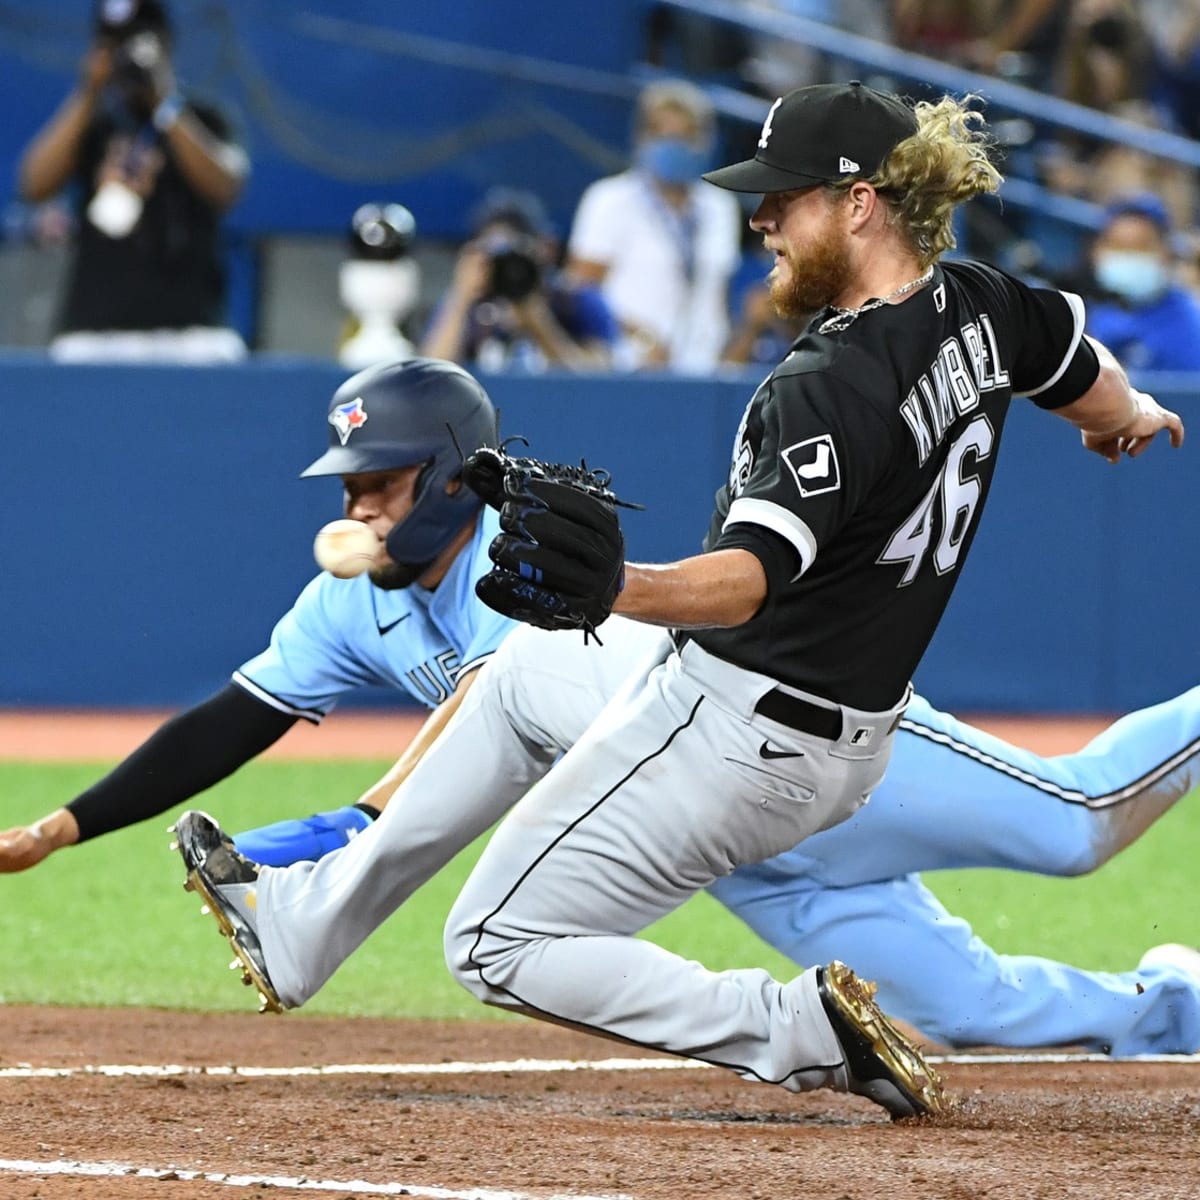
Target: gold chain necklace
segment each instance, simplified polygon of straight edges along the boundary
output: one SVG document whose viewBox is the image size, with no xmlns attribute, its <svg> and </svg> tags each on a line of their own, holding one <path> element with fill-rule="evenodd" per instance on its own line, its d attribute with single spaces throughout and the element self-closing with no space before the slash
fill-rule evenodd
<svg viewBox="0 0 1200 1200">
<path fill-rule="evenodd" d="M 833 315 L 825 319 L 818 328 L 818 332 L 822 334 L 844 330 L 862 313 L 878 308 L 930 282 L 933 277 L 933 268 L 931 265 L 922 275 L 899 287 L 883 298 L 871 298 L 859 307 L 846 309 L 833 306 Z"/>
</svg>

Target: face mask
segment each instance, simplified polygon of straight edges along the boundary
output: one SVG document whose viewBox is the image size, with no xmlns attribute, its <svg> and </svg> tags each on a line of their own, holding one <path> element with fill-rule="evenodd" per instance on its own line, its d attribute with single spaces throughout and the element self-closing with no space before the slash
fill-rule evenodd
<svg viewBox="0 0 1200 1200">
<path fill-rule="evenodd" d="M 359 314 L 385 314 L 397 320 L 407 315 L 416 304 L 419 293 L 419 270 L 416 262 L 409 258 L 394 261 L 346 260 L 339 267 L 339 292 L 342 303 L 349 311 Z"/>
<path fill-rule="evenodd" d="M 1157 255 L 1139 252 L 1108 251 L 1097 256 L 1095 271 L 1097 280 L 1103 288 L 1134 304 L 1144 304 L 1157 298 L 1166 290 L 1169 280 L 1167 268 Z"/>
<path fill-rule="evenodd" d="M 709 151 L 706 146 L 698 147 L 693 143 L 679 138 L 658 138 L 642 143 L 637 152 L 637 165 L 659 181 L 673 185 L 684 185 L 696 182 L 709 163 Z"/>
</svg>

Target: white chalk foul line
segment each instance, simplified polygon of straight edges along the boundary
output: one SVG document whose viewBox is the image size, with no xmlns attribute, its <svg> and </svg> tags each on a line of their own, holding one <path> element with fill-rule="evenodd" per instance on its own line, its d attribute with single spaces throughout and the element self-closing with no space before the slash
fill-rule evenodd
<svg viewBox="0 0 1200 1200">
<path fill-rule="evenodd" d="M 359 1180 L 316 1180 L 303 1176 L 294 1177 L 235 1174 L 166 1168 L 138 1167 L 131 1164 L 105 1162 L 9 1160 L 0 1158 L 0 1173 L 52 1176 L 155 1179 L 161 1181 L 197 1181 L 223 1184 L 235 1187 L 280 1188 L 358 1195 L 420 1197 L 429 1200 L 534 1200 L 528 1194 L 488 1189 L 457 1190 L 397 1183 L 375 1183 Z M 569 1200 L 632 1200 L 628 1195 L 583 1196 L 572 1193 Z M 565 1196 L 548 1200 L 568 1200 Z"/>
<path fill-rule="evenodd" d="M 664 1058 L 612 1058 L 597 1060 L 559 1060 L 525 1059 L 502 1061 L 418 1063 L 373 1063 L 267 1067 L 232 1065 L 124 1064 L 87 1065 L 72 1067 L 34 1067 L 26 1063 L 0 1069 L 0 1078 L 67 1078 L 75 1076 L 144 1077 L 196 1076 L 261 1078 L 272 1077 L 316 1077 L 347 1076 L 512 1074 L 593 1071 L 615 1072 L 710 1069 L 708 1064 L 686 1059 Z M 1100 1054 L 1032 1053 L 1028 1054 L 969 1054 L 927 1055 L 927 1061 L 935 1065 L 1022 1065 L 1026 1064 L 1133 1063 L 1200 1064 L 1200 1055 L 1147 1055 L 1116 1059 Z"/>
</svg>

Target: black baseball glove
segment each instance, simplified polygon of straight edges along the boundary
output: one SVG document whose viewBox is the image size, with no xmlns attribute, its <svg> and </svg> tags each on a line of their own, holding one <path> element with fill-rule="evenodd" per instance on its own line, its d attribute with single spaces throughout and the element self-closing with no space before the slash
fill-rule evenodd
<svg viewBox="0 0 1200 1200">
<path fill-rule="evenodd" d="M 549 630 L 582 629 L 589 636 L 609 615 L 624 580 L 624 543 L 616 506 L 639 507 L 621 502 L 610 489 L 608 473 L 509 455 L 504 449 L 484 447 L 467 456 L 462 473 L 465 484 L 500 513 L 501 532 L 494 538 L 488 551 L 495 567 L 476 582 L 476 593 L 490 608 L 528 624 Z"/>
</svg>

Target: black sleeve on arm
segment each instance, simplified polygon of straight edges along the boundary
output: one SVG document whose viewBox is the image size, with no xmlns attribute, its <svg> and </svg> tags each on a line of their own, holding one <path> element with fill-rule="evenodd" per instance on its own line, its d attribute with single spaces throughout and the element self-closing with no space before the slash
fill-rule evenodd
<svg viewBox="0 0 1200 1200">
<path fill-rule="evenodd" d="M 1038 407 L 1050 410 L 1064 406 L 1080 398 L 1096 381 L 1100 372 L 1099 359 L 1094 348 L 1086 337 L 1081 339 L 1076 351 L 1065 366 L 1061 375 L 1049 386 L 1030 397 Z"/>
<path fill-rule="evenodd" d="M 223 779 L 274 743 L 296 722 L 296 717 L 268 706 L 232 682 L 204 702 L 170 719 L 100 781 L 66 805 L 78 822 L 81 842 L 155 816 L 185 801 Z"/>
</svg>

